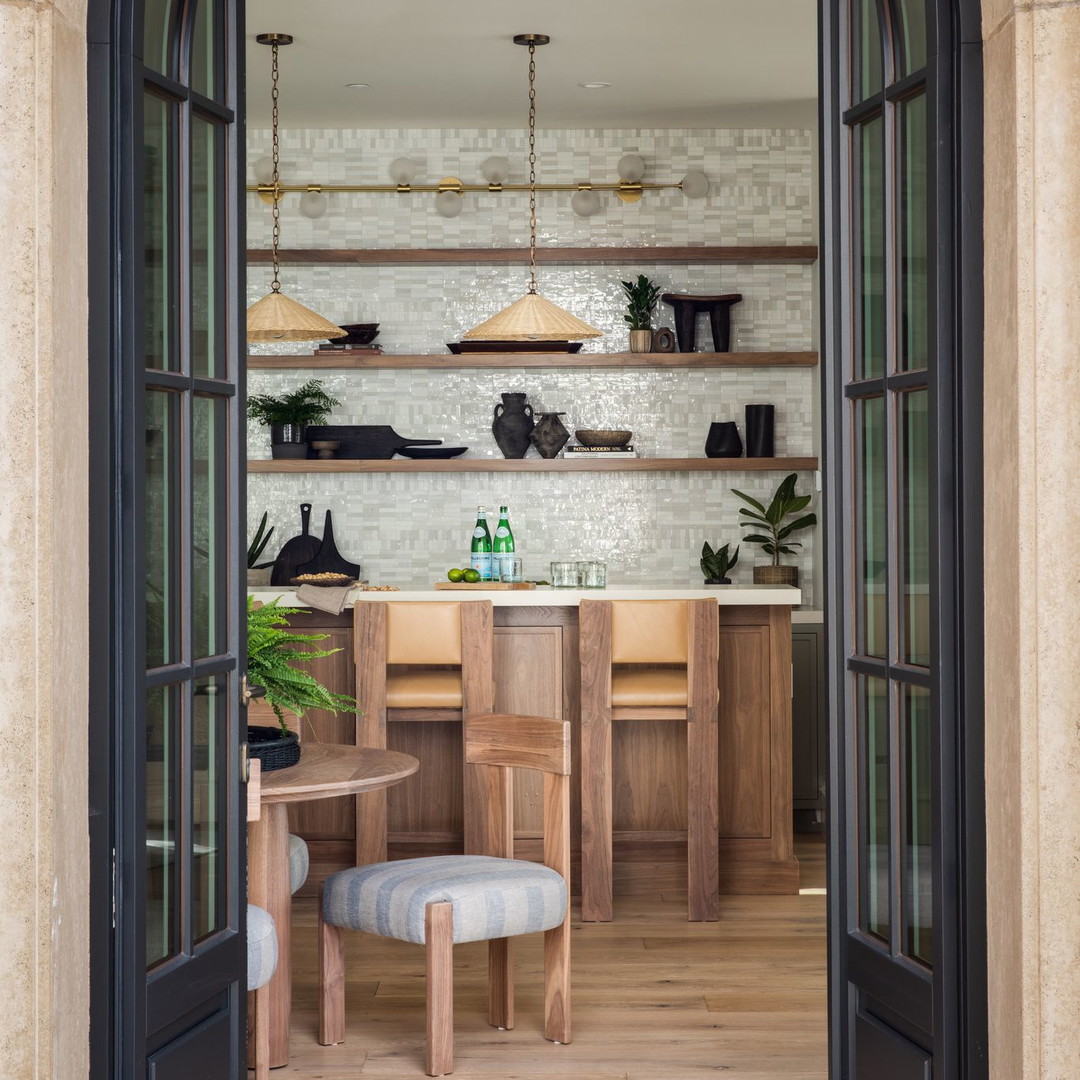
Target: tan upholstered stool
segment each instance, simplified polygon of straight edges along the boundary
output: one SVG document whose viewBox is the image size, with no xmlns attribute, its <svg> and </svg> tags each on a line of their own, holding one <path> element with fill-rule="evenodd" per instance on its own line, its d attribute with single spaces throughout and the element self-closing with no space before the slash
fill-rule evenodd
<svg viewBox="0 0 1080 1080">
<path fill-rule="evenodd" d="M 493 618 L 491 601 L 449 602 L 360 602 L 354 605 L 354 641 L 358 714 L 355 738 L 358 745 L 388 748 L 387 723 L 415 720 L 466 723 L 469 717 L 490 714 L 494 708 L 492 678 Z M 356 815 L 356 861 L 359 866 L 387 860 L 387 795 L 385 790 L 358 795 Z M 477 838 L 484 828 L 483 801 L 475 769 L 464 761 L 463 736 L 464 822 L 466 850 L 482 851 Z M 423 782 L 425 764 L 422 759 L 419 780 Z"/>
<path fill-rule="evenodd" d="M 689 918 L 697 922 L 718 919 L 719 810 L 717 721 L 719 629 L 716 601 L 582 601 L 579 609 L 581 686 L 582 919 L 589 922 L 612 920 L 612 723 L 622 720 L 686 721 L 688 736 L 688 858 Z"/>
</svg>

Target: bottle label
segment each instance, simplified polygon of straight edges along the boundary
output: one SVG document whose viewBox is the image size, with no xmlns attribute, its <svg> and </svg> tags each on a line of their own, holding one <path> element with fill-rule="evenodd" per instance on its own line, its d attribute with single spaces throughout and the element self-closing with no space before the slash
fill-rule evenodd
<svg viewBox="0 0 1080 1080">
<path fill-rule="evenodd" d="M 479 572 L 483 581 L 488 581 L 492 580 L 492 557 L 490 552 L 472 552 L 470 559 L 470 566 Z"/>
<path fill-rule="evenodd" d="M 496 529 L 495 535 L 500 538 L 504 538 L 510 535 L 510 531 L 508 527 L 501 525 Z"/>
<path fill-rule="evenodd" d="M 478 539 L 486 536 L 487 534 L 486 530 L 482 527 L 478 525 L 473 532 L 473 537 Z"/>
</svg>

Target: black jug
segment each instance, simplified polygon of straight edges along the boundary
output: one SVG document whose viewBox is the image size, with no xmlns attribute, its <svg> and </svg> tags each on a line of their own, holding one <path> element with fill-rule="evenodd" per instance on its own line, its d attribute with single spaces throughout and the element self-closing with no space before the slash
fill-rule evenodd
<svg viewBox="0 0 1080 1080">
<path fill-rule="evenodd" d="M 743 447 L 736 422 L 712 422 L 710 426 L 705 445 L 705 453 L 708 458 L 726 458 L 741 457 Z"/>
<path fill-rule="evenodd" d="M 526 393 L 502 393 L 502 403 L 495 406 L 492 430 L 496 443 L 505 458 L 523 458 L 530 446 L 530 439 L 534 426 L 533 411 L 531 406 L 526 403 Z"/>
</svg>

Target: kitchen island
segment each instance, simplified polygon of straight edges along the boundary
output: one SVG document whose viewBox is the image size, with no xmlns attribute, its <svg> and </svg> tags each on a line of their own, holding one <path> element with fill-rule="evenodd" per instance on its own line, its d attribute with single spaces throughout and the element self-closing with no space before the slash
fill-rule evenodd
<svg viewBox="0 0 1080 1080">
<path fill-rule="evenodd" d="M 353 590 L 349 603 L 489 599 L 495 610 L 495 710 L 566 718 L 572 724 L 576 767 L 580 712 L 577 608 L 582 599 L 614 600 L 715 599 L 719 606 L 719 686 L 720 888 L 725 893 L 797 893 L 798 869 L 792 845 L 791 674 L 791 608 L 800 602 L 799 590 L 783 586 L 725 586 L 717 588 L 642 588 L 367 592 Z M 669 721 L 616 721 L 613 732 L 614 886 L 616 895 L 635 892 L 636 885 L 683 890 L 686 882 L 686 727 Z M 390 724 L 389 746 L 419 758 L 420 772 L 391 791 L 389 799 L 390 857 L 460 851 L 462 830 L 461 723 L 406 720 Z M 290 827 L 308 840 L 313 869 L 308 888 L 313 891 L 324 875 L 354 863 L 355 817 L 350 798 L 291 808 Z M 297 629 L 330 635 L 322 645 L 343 650 L 313 663 L 313 674 L 335 691 L 351 693 L 355 685 L 351 609 L 338 616 L 311 610 L 293 618 Z M 540 857 L 542 791 L 527 773 L 515 787 L 518 857 Z M 302 738 L 345 743 L 354 742 L 354 717 L 313 711 L 304 718 Z M 579 783 L 573 784 L 572 831 L 576 858 L 580 828 Z M 291 591 L 252 589 L 254 598 L 297 604 Z"/>
</svg>

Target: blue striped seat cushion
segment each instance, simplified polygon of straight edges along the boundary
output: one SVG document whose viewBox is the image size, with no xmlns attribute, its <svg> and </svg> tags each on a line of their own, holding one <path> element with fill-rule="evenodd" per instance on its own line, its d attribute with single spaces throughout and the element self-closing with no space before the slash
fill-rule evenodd
<svg viewBox="0 0 1080 1080">
<path fill-rule="evenodd" d="M 480 856 L 437 856 L 366 865 L 336 873 L 325 880 L 323 919 L 332 925 L 421 944 L 425 944 L 425 908 L 431 902 L 448 901 L 453 904 L 453 942 L 458 943 L 507 937 L 550 929 L 562 923 L 567 911 L 567 885 L 559 873 L 538 863 Z"/>
<path fill-rule="evenodd" d="M 288 853 L 290 892 L 295 893 L 300 889 L 307 879 L 309 871 L 309 852 L 306 842 L 299 836 L 290 833 L 288 840 Z"/>
<path fill-rule="evenodd" d="M 267 911 L 254 905 L 247 906 L 247 988 L 250 992 L 268 983 L 276 968 L 278 955 L 278 945 L 274 921 Z"/>
</svg>

